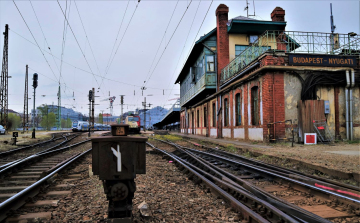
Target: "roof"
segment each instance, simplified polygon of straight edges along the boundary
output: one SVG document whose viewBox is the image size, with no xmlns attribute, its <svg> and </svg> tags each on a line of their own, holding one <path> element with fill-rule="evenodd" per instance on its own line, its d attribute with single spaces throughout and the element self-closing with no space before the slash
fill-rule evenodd
<svg viewBox="0 0 360 223">
<path fill-rule="evenodd" d="M 228 33 L 246 33 L 257 34 L 259 35 L 263 33 L 267 30 L 285 30 L 286 22 L 268 21 L 263 20 L 259 20 L 243 16 L 238 16 L 228 20 L 227 24 L 228 28 Z M 217 29 L 216 27 L 206 34 L 200 37 L 195 43 L 184 65 L 175 82 L 175 84 L 180 82 L 184 78 L 185 78 L 189 70 L 189 68 L 192 64 L 197 58 L 202 51 L 204 46 L 202 44 L 205 40 L 211 36 L 216 35 Z"/>
<path fill-rule="evenodd" d="M 188 72 L 189 68 L 192 64 L 193 61 L 196 60 L 199 55 L 202 51 L 204 46 L 202 44 L 205 40 L 211 36 L 216 35 L 216 32 L 217 28 L 215 28 L 203 36 L 200 37 L 198 41 L 196 41 L 194 46 L 191 51 L 180 73 L 178 77 L 175 82 L 175 84 L 179 82 L 185 77 Z"/>
</svg>

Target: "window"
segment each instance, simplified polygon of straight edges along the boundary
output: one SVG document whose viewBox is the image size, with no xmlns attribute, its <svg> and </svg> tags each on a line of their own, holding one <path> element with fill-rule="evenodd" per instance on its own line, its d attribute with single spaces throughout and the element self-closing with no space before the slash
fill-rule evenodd
<svg viewBox="0 0 360 223">
<path fill-rule="evenodd" d="M 199 114 L 199 110 L 197 110 L 197 127 L 200 127 Z"/>
<path fill-rule="evenodd" d="M 214 60 L 214 56 L 210 55 L 208 55 L 207 57 L 206 55 L 206 60 L 207 66 L 206 64 L 207 72 L 215 72 L 215 68 L 214 63 L 215 65 Z"/>
<path fill-rule="evenodd" d="M 257 86 L 253 86 L 251 90 L 251 113 L 252 125 L 259 125 L 259 119 L 258 102 L 258 88 Z"/>
<path fill-rule="evenodd" d="M 239 93 L 235 95 L 235 114 L 236 126 L 240 126 L 241 124 L 241 100 L 240 93 Z"/>
<path fill-rule="evenodd" d="M 248 46 L 246 45 L 235 45 L 235 56 L 237 56 L 243 52 Z"/>
<path fill-rule="evenodd" d="M 216 127 L 216 107 L 214 102 L 212 105 L 212 111 L 213 115 L 212 126 L 215 127 Z"/>
<path fill-rule="evenodd" d="M 228 99 L 226 99 L 228 98 L 224 99 L 224 126 L 228 126 L 229 124 L 229 110 Z"/>
<path fill-rule="evenodd" d="M 204 125 L 202 126 L 207 127 L 207 110 L 205 106 L 204 108 L 204 116 L 203 121 L 204 119 Z"/>
<path fill-rule="evenodd" d="M 258 56 L 260 55 L 269 49 L 271 49 L 271 47 L 269 46 L 262 46 L 261 48 L 257 47 L 253 47 L 253 52 L 250 54 L 255 54 L 253 55 Z M 245 49 L 249 47 L 250 46 L 244 45 L 235 45 L 235 56 L 237 56 L 242 53 Z"/>
</svg>

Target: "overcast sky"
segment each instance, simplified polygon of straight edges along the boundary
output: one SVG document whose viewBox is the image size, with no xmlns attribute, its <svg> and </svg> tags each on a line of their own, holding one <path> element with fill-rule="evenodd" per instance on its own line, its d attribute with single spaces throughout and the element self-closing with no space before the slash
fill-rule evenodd
<svg viewBox="0 0 360 223">
<path fill-rule="evenodd" d="M 36 91 L 36 105 L 57 103 L 57 94 L 61 67 L 61 82 L 62 105 L 88 115 L 88 91 L 93 87 L 97 90 L 95 113 L 108 112 L 109 103 L 103 100 L 109 96 L 117 96 L 114 105 L 114 115 L 120 115 L 120 95 L 124 95 L 125 111 L 132 110 L 140 106 L 146 95 L 146 101 L 154 106 L 170 107 L 176 100 L 169 100 L 179 97 L 179 85 L 174 83 L 195 40 L 216 27 L 215 10 L 219 4 L 224 3 L 229 7 L 229 19 L 241 15 L 246 16 L 246 1 L 215 1 L 205 0 L 201 1 L 179 0 L 157 1 L 141 0 L 141 2 L 120 0 L 104 1 L 62 0 L 58 2 L 54 0 L 32 1 L 21 0 L 15 2 L 27 24 L 23 20 L 13 1 L 0 0 L 0 31 L 4 32 L 5 24 L 9 24 L 9 77 L 9 108 L 23 113 L 25 74 L 25 65 L 29 64 L 29 113 L 32 109 L 33 99 L 32 76 L 36 71 L 39 75 L 39 85 Z M 277 5 L 285 9 L 286 30 L 293 31 L 330 32 L 330 1 L 255 1 L 256 16 L 252 18 L 271 21 L 270 14 Z M 335 25 L 338 33 L 360 32 L 359 17 L 360 8 L 359 1 L 339 1 L 332 1 Z M 63 46 L 64 24 L 64 16 L 62 10 L 66 12 L 70 26 L 66 26 L 65 41 Z M 1 56 L 3 51 L 4 36 L 0 34 Z M 253 1 L 249 1 L 249 14 L 253 14 Z M 141 88 L 145 83 L 146 89 L 142 95 Z M 63 61 L 61 66 L 61 56 Z M 35 42 L 34 37 L 39 46 Z"/>
</svg>

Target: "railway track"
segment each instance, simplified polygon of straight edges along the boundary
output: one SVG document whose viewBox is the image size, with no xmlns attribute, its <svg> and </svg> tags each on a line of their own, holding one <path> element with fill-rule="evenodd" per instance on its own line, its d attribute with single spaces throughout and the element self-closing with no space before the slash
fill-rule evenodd
<svg viewBox="0 0 360 223">
<path fill-rule="evenodd" d="M 0 171 L 0 195 L 0 221 L 4 219 L 11 210 L 15 210 L 25 204 L 29 199 L 39 193 L 41 187 L 47 184 L 50 177 L 65 165 L 67 165 L 69 162 L 82 154 L 85 149 L 81 145 L 91 140 L 87 139 L 70 145 L 55 149 L 56 148 L 50 148 L 46 151 L 41 152 L 30 156 L 8 166 Z"/>
<path fill-rule="evenodd" d="M 253 160 L 248 162 L 240 156 L 240 158 L 228 153 L 213 149 L 206 152 L 184 147 L 167 141 L 160 141 L 172 146 L 177 149 L 170 152 L 156 148 L 155 146 L 151 145 L 155 150 L 166 155 L 177 162 L 177 164 L 187 171 L 195 181 L 204 183 L 209 187 L 228 201 L 234 209 L 241 212 L 245 220 L 250 221 L 263 222 L 264 220 L 270 222 L 329 222 L 331 219 L 335 221 L 355 218 L 360 215 L 359 208 L 360 200 L 358 196 L 359 190 L 350 186 L 345 186 L 341 184 L 332 184 L 328 181 L 323 181 L 306 176 L 288 170 L 263 163 L 257 163 Z M 249 209 L 243 208 L 240 204 L 244 205 Z M 259 216 L 264 219 L 258 219 Z"/>
<path fill-rule="evenodd" d="M 74 134 L 64 133 L 60 135 L 62 136 L 56 138 L 54 137 L 50 140 L 23 147 L 12 150 L 7 151 L 0 153 L 0 171 L 13 164 L 20 161 L 21 160 L 32 155 L 40 154 L 42 152 L 49 151 L 53 149 L 57 148 L 67 143 L 76 138 L 80 134 Z"/>
</svg>

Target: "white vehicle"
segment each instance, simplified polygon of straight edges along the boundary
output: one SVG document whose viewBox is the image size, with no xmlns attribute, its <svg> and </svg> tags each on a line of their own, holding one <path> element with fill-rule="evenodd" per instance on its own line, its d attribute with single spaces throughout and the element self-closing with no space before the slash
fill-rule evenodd
<svg viewBox="0 0 360 223">
<path fill-rule="evenodd" d="M 73 132 L 82 131 L 88 131 L 89 129 L 88 130 L 89 126 L 89 123 L 84 121 L 74 121 L 73 123 L 72 130 Z"/>
<path fill-rule="evenodd" d="M 5 135 L 5 131 L 6 131 L 4 127 L 1 125 L 0 126 L 0 134 L 1 134 Z"/>
</svg>

